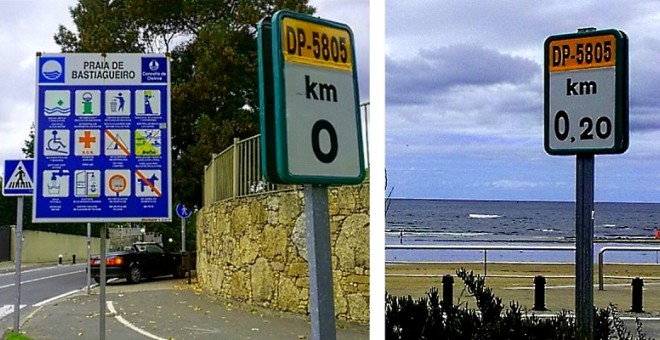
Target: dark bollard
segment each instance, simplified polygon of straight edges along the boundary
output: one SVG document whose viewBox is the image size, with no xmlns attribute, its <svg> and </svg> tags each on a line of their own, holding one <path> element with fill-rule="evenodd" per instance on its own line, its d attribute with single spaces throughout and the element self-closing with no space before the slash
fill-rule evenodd
<svg viewBox="0 0 660 340">
<path fill-rule="evenodd" d="M 448 307 L 453 306 L 453 288 L 454 280 L 452 276 L 448 274 L 443 276 L 442 280 L 443 288 L 443 306 Z"/>
<path fill-rule="evenodd" d="M 76 264 L 76 256 L 74 253 L 72 256 L 72 264 Z"/>
<path fill-rule="evenodd" d="M 632 301 L 631 312 L 640 313 L 644 313 L 643 306 L 643 291 L 642 293 L 643 287 L 643 278 L 637 277 L 632 279 Z"/>
<path fill-rule="evenodd" d="M 58 257 L 58 265 L 62 265 L 63 256 L 60 254 Z"/>
<path fill-rule="evenodd" d="M 546 311 L 545 304 L 545 287 L 546 281 L 545 276 L 539 275 L 534 278 L 535 289 L 534 296 L 534 305 L 532 310 L 541 311 Z"/>
</svg>

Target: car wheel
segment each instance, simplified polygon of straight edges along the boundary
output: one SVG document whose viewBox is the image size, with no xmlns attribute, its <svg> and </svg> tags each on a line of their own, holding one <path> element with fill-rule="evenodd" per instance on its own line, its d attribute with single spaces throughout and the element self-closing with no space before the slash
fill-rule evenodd
<svg viewBox="0 0 660 340">
<path fill-rule="evenodd" d="M 95 277 L 93 278 L 96 283 L 99 284 L 100 284 L 100 277 Z"/>
<path fill-rule="evenodd" d="M 141 280 L 142 276 L 141 269 L 137 266 L 135 265 L 130 268 L 129 274 L 126 280 L 130 283 L 137 283 Z"/>
</svg>

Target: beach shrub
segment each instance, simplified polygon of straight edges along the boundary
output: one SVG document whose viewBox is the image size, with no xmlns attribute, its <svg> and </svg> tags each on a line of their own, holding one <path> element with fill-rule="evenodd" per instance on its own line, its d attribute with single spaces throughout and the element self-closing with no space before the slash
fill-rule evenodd
<svg viewBox="0 0 660 340">
<path fill-rule="evenodd" d="M 412 340 L 443 339 L 452 340 L 471 339 L 484 340 L 507 339 L 544 340 L 548 339 L 575 340 L 582 338 L 578 335 L 574 316 L 568 311 L 561 311 L 549 318 L 541 318 L 529 312 L 514 301 L 510 302 L 506 308 L 501 298 L 495 296 L 492 289 L 486 286 L 484 277 L 462 268 L 455 273 L 463 282 L 465 287 L 457 306 L 442 301 L 437 288 L 433 287 L 427 292 L 427 296 L 415 299 L 410 296 L 397 297 L 386 294 L 385 327 L 385 340 Z M 642 330 L 642 323 L 636 318 L 636 335 L 632 335 L 618 315 L 617 306 L 611 305 L 604 309 L 594 309 L 594 339 L 647 340 L 646 334 Z M 468 301 L 460 301 L 465 294 L 473 298 L 477 307 L 470 308 Z"/>
</svg>

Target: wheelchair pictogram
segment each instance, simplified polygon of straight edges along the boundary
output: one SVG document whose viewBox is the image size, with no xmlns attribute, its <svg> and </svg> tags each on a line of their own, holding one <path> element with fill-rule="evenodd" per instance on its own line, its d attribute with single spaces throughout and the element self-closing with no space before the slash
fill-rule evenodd
<svg viewBox="0 0 660 340">
<path fill-rule="evenodd" d="M 58 156 L 69 155 L 69 140 L 70 138 L 68 130 L 45 130 L 44 134 L 44 138 L 46 142 L 44 146 L 44 155 L 49 156 Z"/>
</svg>

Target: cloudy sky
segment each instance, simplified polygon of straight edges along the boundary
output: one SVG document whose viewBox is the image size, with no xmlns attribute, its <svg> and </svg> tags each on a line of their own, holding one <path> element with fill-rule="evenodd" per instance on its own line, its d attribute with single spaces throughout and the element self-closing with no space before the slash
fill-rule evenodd
<svg viewBox="0 0 660 340">
<path fill-rule="evenodd" d="M 0 51 L 0 58 L 3 62 L 0 80 L 0 95 L 3 105 L 0 111 L 0 174 L 4 174 L 4 160 L 9 159 L 17 159 L 24 158 L 21 149 L 29 134 L 30 127 L 34 120 L 35 110 L 35 55 L 37 51 L 57 53 L 61 49 L 54 43 L 53 36 L 57 31 L 58 25 L 62 24 L 75 31 L 68 9 L 78 2 L 74 0 L 0 0 L 0 43 L 3 47 Z M 368 0 L 351 1 L 335 0 L 311 0 L 310 3 L 317 8 L 316 16 L 348 24 L 354 32 L 361 101 L 367 101 L 369 97 L 369 4 Z"/>
<path fill-rule="evenodd" d="M 543 148 L 543 46 L 547 36 L 574 32 L 581 27 L 622 30 L 629 36 L 630 82 L 630 147 L 624 155 L 596 156 L 595 197 L 596 201 L 629 201 L 660 202 L 660 67 L 657 62 L 660 51 L 660 1 L 543 1 L 433 1 L 412 0 L 386 2 L 386 163 L 389 190 L 393 189 L 391 197 L 461 199 L 551 200 L 574 201 L 575 156 L 548 156 Z"/>
</svg>

